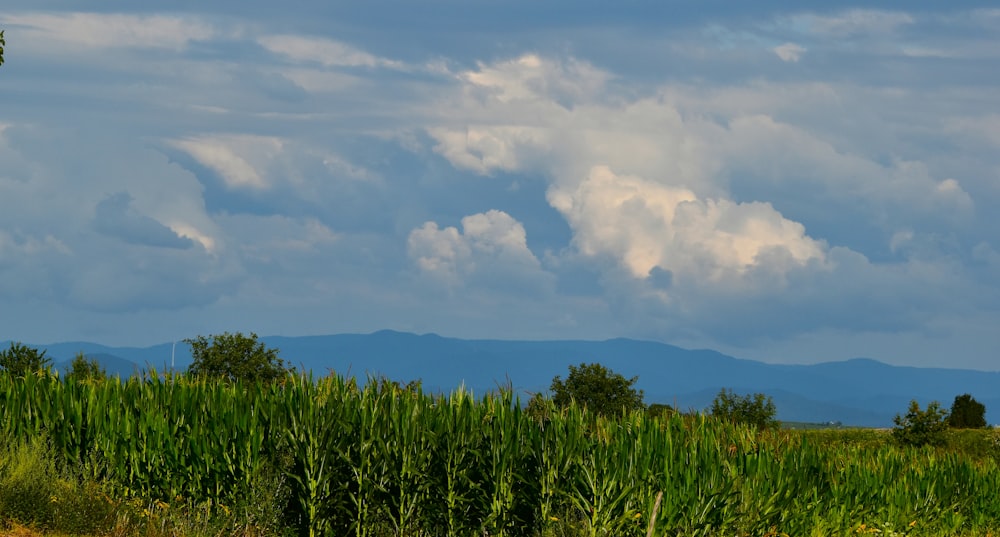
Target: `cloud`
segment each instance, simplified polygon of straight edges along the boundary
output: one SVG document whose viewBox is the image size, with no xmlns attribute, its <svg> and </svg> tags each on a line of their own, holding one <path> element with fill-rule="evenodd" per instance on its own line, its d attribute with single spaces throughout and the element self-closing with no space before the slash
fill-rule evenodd
<svg viewBox="0 0 1000 537">
<path fill-rule="evenodd" d="M 308 37 L 292 34 L 263 36 L 257 40 L 260 45 L 271 52 L 285 57 L 295 62 L 317 63 L 327 67 L 375 67 L 395 69 L 402 69 L 406 67 L 400 62 L 378 57 L 342 42 L 332 39 L 316 37 Z"/>
<path fill-rule="evenodd" d="M 0 226 L 0 297 L 21 299 L 44 297 L 58 297 L 63 286 L 59 280 L 59 268 L 67 264 L 73 257 L 73 252 L 67 244 L 52 234 L 41 236 L 17 230 L 7 230 Z"/>
<path fill-rule="evenodd" d="M 896 159 L 888 163 L 877 162 L 860 154 L 843 151 L 832 143 L 801 127 L 777 121 L 768 115 L 744 115 L 732 119 L 720 138 L 723 157 L 731 174 L 753 174 L 762 181 L 776 183 L 812 183 L 822 189 L 811 190 L 813 196 L 823 196 L 827 202 L 851 204 L 855 209 L 883 214 L 887 205 L 899 208 L 882 217 L 892 220 L 887 223 L 892 227 L 912 224 L 914 220 L 930 218 L 955 222 L 966 221 L 974 209 L 974 202 L 956 178 L 936 179 L 923 161 Z"/>
<path fill-rule="evenodd" d="M 93 48 L 160 48 L 178 50 L 182 49 L 192 42 L 208 40 L 216 36 L 217 32 L 212 25 L 196 17 L 185 17 L 165 15 L 143 15 L 90 13 L 80 12 L 60 14 L 30 12 L 0 15 L 0 23 L 8 27 L 25 28 L 17 33 L 24 38 L 29 47 L 50 48 L 53 42 Z"/>
<path fill-rule="evenodd" d="M 905 12 L 862 9 L 849 9 L 832 15 L 806 14 L 793 15 L 789 19 L 790 26 L 805 33 L 827 37 L 840 38 L 861 35 L 872 35 L 889 34 L 902 27 L 913 24 L 915 20 L 913 16 Z"/>
<path fill-rule="evenodd" d="M 798 62 L 806 51 L 806 49 L 800 45 L 789 42 L 778 46 L 772 49 L 780 59 L 786 62 Z"/>
<path fill-rule="evenodd" d="M 522 224 L 503 211 L 492 210 L 468 216 L 461 219 L 462 231 L 450 226 L 442 229 L 434 222 L 426 222 L 422 227 L 412 230 L 407 241 L 407 248 L 410 258 L 422 273 L 449 288 L 472 286 L 497 290 L 506 290 L 517 293 L 534 293 L 553 285 L 552 276 L 543 270 L 540 263 L 527 246 L 526 233 Z"/>
<path fill-rule="evenodd" d="M 559 61 L 532 55 L 481 66 L 460 76 L 461 90 L 443 98 L 440 122 L 427 128 L 434 150 L 458 168 L 484 175 L 523 173 L 547 182 L 547 202 L 565 219 L 572 232 L 571 247 L 546 260 L 555 272 L 584 261 L 596 271 L 606 299 L 625 325 L 647 336 L 670 339 L 682 335 L 714 341 L 752 341 L 767 333 L 779 337 L 831 327 L 882 330 L 920 329 L 955 295 L 969 292 L 968 283 L 954 276 L 950 253 L 934 248 L 907 249 L 899 263 L 876 262 L 853 246 L 868 247 L 859 238 L 836 235 L 850 242 L 830 245 L 823 235 L 809 235 L 806 221 L 785 215 L 782 206 L 820 208 L 798 213 L 828 226 L 842 225 L 848 213 L 882 229 L 881 247 L 888 251 L 891 234 L 909 228 L 923 237 L 930 228 L 967 226 L 975 214 L 974 202 L 957 177 L 938 177 L 922 160 L 884 159 L 844 148 L 840 137 L 806 128 L 801 120 L 846 97 L 830 84 L 740 85 L 707 92 L 701 86 L 665 85 L 649 93 L 617 87 L 613 77 L 592 67 L 568 69 Z M 426 258 L 427 269 L 454 276 L 469 250 L 458 229 L 424 228 L 439 252 Z M 921 313 L 893 316 L 900 303 L 912 303 Z M 570 92 L 547 80 L 562 77 Z M 741 322 L 749 328 L 736 330 L 730 325 Z M 459 129 L 455 118 L 468 118 Z"/>
<path fill-rule="evenodd" d="M 169 228 L 156 220 L 145 215 L 136 213 L 131 206 L 132 198 L 126 191 L 110 196 L 98 203 L 95 209 L 94 226 L 100 233 L 123 240 L 128 243 L 156 247 L 184 249 L 192 247 L 194 243 L 191 239 L 179 235 Z"/>
<path fill-rule="evenodd" d="M 946 123 L 946 129 L 950 133 L 962 136 L 969 143 L 975 143 L 979 145 L 988 145 L 1000 147 L 1000 114 L 986 114 L 978 117 L 959 117 L 949 118 Z"/>
<path fill-rule="evenodd" d="M 467 71 L 458 75 L 467 85 L 472 94 L 482 99 L 494 99 L 502 103 L 521 101 L 542 101 L 546 104 L 555 102 L 567 108 L 582 100 L 589 99 L 602 90 L 611 77 L 608 73 L 600 70 L 585 62 L 570 59 L 565 62 L 553 62 L 532 54 L 526 54 L 514 59 L 501 61 L 490 64 L 479 63 L 476 71 Z"/>
<path fill-rule="evenodd" d="M 462 131 L 456 131 L 450 128 L 430 127 L 427 133 L 438 142 L 433 149 L 457 167 L 487 176 L 495 171 L 517 171 L 532 167 L 531 161 L 537 161 L 542 149 L 549 145 L 549 130 L 527 126 L 493 126 L 485 128 L 471 126 Z"/>
<path fill-rule="evenodd" d="M 202 15 L 142 15 L 17 12 L 0 16 L 24 53 L 48 54 L 38 62 L 14 62 L 0 79 L 13 104 L 0 111 L 0 292 L 65 312 L 66 326 L 85 316 L 143 331 L 136 318 L 157 324 L 182 307 L 186 330 L 254 323 L 266 331 L 372 330 L 383 326 L 495 337 L 651 337 L 709 346 L 795 337 L 814 332 L 930 333 L 934 326 L 953 325 L 996 295 L 998 230 L 988 208 L 1000 203 L 996 182 L 997 121 L 983 112 L 997 101 L 987 60 L 997 55 L 990 15 L 939 9 L 909 13 L 837 9 L 775 17 L 772 8 L 749 6 L 739 15 L 676 17 L 667 35 L 624 11 L 613 27 L 573 18 L 498 43 L 491 31 L 435 34 L 412 47 L 414 26 L 353 26 L 357 19 L 302 21 L 296 13 L 247 4 L 237 19 L 213 5 Z"/>
<path fill-rule="evenodd" d="M 216 172 L 229 188 L 245 188 L 261 190 L 270 186 L 265 177 L 257 171 L 263 168 L 282 151 L 284 144 L 282 140 L 274 137 L 247 135 L 203 135 L 174 140 L 170 142 L 173 146 L 186 152 L 204 166 Z"/>
<path fill-rule="evenodd" d="M 823 263 L 824 245 L 806 236 L 803 225 L 785 219 L 767 203 L 736 203 L 723 199 L 699 199 L 689 190 L 673 188 L 634 176 L 618 176 L 610 168 L 598 166 L 574 189 L 556 187 L 549 191 L 549 203 L 565 216 L 574 231 L 574 244 L 585 255 L 609 255 L 622 264 L 635 278 L 647 278 L 655 268 L 680 277 L 682 281 L 699 285 L 718 284 L 736 285 L 750 269 L 764 266 L 779 273 L 813 262 Z"/>
</svg>

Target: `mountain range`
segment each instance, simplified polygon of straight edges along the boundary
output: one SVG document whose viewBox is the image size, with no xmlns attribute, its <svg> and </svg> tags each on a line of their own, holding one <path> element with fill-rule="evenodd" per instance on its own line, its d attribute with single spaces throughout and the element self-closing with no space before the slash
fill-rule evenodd
<svg viewBox="0 0 1000 537">
<path fill-rule="evenodd" d="M 864 358 L 810 365 L 780 365 L 736 358 L 709 350 L 689 350 L 663 343 L 628 339 L 543 341 L 466 340 L 429 334 L 421 335 L 385 330 L 376 333 L 260 338 L 267 346 L 279 349 L 281 358 L 291 365 L 321 376 L 331 372 L 359 377 L 382 376 L 403 382 L 419 379 L 427 390 L 449 392 L 462 385 L 478 394 L 509 384 L 526 400 L 532 393 L 545 392 L 555 375 L 566 376 L 569 365 L 597 362 L 627 377 L 638 376 L 636 387 L 644 390 L 646 403 L 664 403 L 686 410 L 706 409 L 721 388 L 729 388 L 739 393 L 765 393 L 774 399 L 779 420 L 875 427 L 891 427 L 894 414 L 905 412 L 910 399 L 925 405 L 934 399 L 948 408 L 956 395 L 968 393 L 987 406 L 987 419 L 991 424 L 1000 421 L 1000 372 L 895 366 Z M 59 369 L 67 369 L 72 358 L 80 352 L 99 361 L 111 374 L 127 376 L 149 368 L 183 370 L 193 361 L 188 346 L 182 342 L 161 344 L 148 347 L 110 347 L 86 341 L 35 346 L 44 349 Z"/>
</svg>

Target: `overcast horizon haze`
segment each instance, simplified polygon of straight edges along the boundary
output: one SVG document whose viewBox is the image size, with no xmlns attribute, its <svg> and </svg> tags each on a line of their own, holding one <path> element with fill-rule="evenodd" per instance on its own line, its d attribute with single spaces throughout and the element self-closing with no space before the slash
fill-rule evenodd
<svg viewBox="0 0 1000 537">
<path fill-rule="evenodd" d="M 115 346 L 145 346 L 226 331 L 288 336 L 374 332 L 387 329 L 473 339 L 645 339 L 773 363 L 813 363 L 867 357 L 896 365 L 1000 371 L 1000 11 L 985 2 L 910 2 L 901 10 L 870 9 L 860 2 L 663 2 L 644 7 L 638 3 L 457 1 L 332 3 L 315 0 L 219 2 L 102 0 L 81 4 L 64 0 L 7 0 L 0 16 L 7 43 L 0 72 L 0 339 L 41 344 L 80 340 Z"/>
</svg>

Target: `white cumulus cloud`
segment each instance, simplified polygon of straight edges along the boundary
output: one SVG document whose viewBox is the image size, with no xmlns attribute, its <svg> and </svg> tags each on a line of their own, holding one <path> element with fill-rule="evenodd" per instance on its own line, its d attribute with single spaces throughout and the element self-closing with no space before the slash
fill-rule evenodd
<svg viewBox="0 0 1000 537">
<path fill-rule="evenodd" d="M 525 292 L 533 292 L 551 284 L 551 275 L 545 272 L 540 263 L 528 247 L 525 228 L 521 223 L 503 211 L 492 210 L 464 217 L 461 222 L 462 229 L 450 226 L 441 229 L 436 222 L 427 222 L 419 228 L 412 230 L 408 237 L 407 246 L 410 258 L 423 273 L 452 288 L 459 287 L 471 283 L 488 288 Z"/>
<path fill-rule="evenodd" d="M 692 191 L 665 186 L 639 177 L 617 175 L 607 167 L 594 167 L 588 177 L 574 189 L 558 187 L 549 192 L 550 203 L 565 216 L 574 231 L 574 242 L 584 255 L 610 255 L 627 268 L 634 277 L 646 278 L 655 267 L 683 277 L 688 281 L 705 283 L 737 280 L 749 269 L 762 266 L 780 273 L 814 260 L 820 262 L 824 259 L 824 246 L 806 235 L 803 225 L 784 218 L 767 203 L 737 203 L 723 199 L 699 199 Z"/>
</svg>

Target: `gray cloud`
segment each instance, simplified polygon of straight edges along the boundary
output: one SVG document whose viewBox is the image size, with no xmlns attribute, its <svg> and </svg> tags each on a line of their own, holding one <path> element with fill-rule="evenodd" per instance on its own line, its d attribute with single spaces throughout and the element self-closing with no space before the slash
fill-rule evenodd
<svg viewBox="0 0 1000 537">
<path fill-rule="evenodd" d="M 103 234 L 120 239 L 131 244 L 168 248 L 184 249 L 193 247 L 195 243 L 189 238 L 180 236 L 165 225 L 150 217 L 136 213 L 131 206 L 132 198 L 127 192 L 121 192 L 110 196 L 99 202 L 95 208 L 94 225 L 96 230 Z"/>
<path fill-rule="evenodd" d="M 996 309 L 999 227 L 990 208 L 999 204 L 996 118 L 982 112 L 1000 108 L 997 86 L 995 16 L 930 5 L 908 13 L 873 11 L 749 4 L 734 14 L 680 8 L 665 23 L 626 9 L 538 7 L 540 16 L 510 32 L 499 11 L 464 10 L 459 24 L 420 9 L 322 8 L 311 19 L 256 2 L 242 3 L 238 18 L 229 4 L 171 4 L 172 16 L 156 17 L 156 1 L 140 16 L 33 12 L 34 4 L 14 0 L 18 13 L 0 18 L 26 35 L 0 75 L 0 90 L 13 104 L 0 111 L 0 292 L 38 318 L 59 318 L 46 340 L 104 334 L 110 343 L 139 331 L 153 338 L 223 329 L 279 333 L 358 331 L 391 328 L 485 337 L 648 337 L 766 355 L 768 347 L 793 360 L 808 342 L 852 341 L 846 354 L 887 348 L 887 340 L 920 351 L 912 342 L 977 340 L 966 347 L 986 364 L 985 329 Z M 43 334 L 42 329 L 0 313 L 4 325 Z"/>
</svg>

